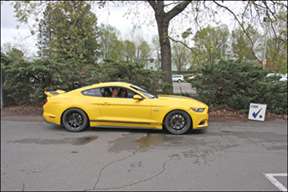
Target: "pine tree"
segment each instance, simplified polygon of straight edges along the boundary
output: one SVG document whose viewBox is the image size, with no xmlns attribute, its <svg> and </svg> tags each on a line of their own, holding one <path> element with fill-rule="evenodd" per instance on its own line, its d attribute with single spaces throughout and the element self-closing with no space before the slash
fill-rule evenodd
<svg viewBox="0 0 288 192">
<path fill-rule="evenodd" d="M 94 63 L 98 55 L 98 51 L 99 45 L 97 42 L 98 27 L 96 26 L 97 22 L 97 19 L 94 13 L 91 12 L 91 6 L 87 2 L 83 1 L 63 1 L 56 3 L 49 3 L 46 8 L 45 12 L 43 14 L 43 19 L 39 23 L 38 42 L 39 54 L 42 58 L 55 59 L 74 59 L 81 60 L 85 63 Z"/>
</svg>

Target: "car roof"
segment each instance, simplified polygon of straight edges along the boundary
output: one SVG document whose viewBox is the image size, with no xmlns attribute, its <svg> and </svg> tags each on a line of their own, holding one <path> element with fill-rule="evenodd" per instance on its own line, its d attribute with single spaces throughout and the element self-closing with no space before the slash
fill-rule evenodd
<svg viewBox="0 0 288 192">
<path fill-rule="evenodd" d="M 95 84 L 82 87 L 81 87 L 77 89 L 72 90 L 66 93 L 71 93 L 76 91 L 80 91 L 80 92 L 84 90 L 100 87 L 110 86 L 114 86 L 118 87 L 117 86 L 129 87 L 133 84 L 130 83 L 122 82 L 99 82 L 101 83 L 97 83 Z"/>
<path fill-rule="evenodd" d="M 283 77 L 284 75 L 280 73 L 269 73 L 265 76 L 269 77 L 267 76 L 279 76 Z"/>
<path fill-rule="evenodd" d="M 94 87 L 95 85 L 95 87 L 108 86 L 128 86 L 133 85 L 131 83 L 123 82 L 101 82 L 99 83 L 91 85 Z"/>
</svg>

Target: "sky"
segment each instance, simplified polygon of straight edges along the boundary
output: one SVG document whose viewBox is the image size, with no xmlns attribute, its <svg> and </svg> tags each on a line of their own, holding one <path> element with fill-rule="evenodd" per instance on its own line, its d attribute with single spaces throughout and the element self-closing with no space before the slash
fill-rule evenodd
<svg viewBox="0 0 288 192">
<path fill-rule="evenodd" d="M 10 42 L 12 45 L 26 50 L 25 54 L 31 56 L 36 53 L 37 49 L 35 45 L 37 41 L 36 35 L 32 36 L 28 25 L 18 22 L 15 16 L 14 9 L 10 4 L 12 2 L 1 1 L 1 50 L 6 42 Z M 109 4 L 100 9 L 96 8 L 93 11 L 96 15 L 98 19 L 98 23 L 110 24 L 120 31 L 123 39 L 129 38 L 129 34 L 133 27 L 133 22 L 136 22 L 132 15 L 128 19 L 123 15 L 130 11 L 125 6 L 117 7 L 113 4 Z M 140 31 L 144 39 L 150 43 L 153 36 L 157 34 L 157 29 L 156 25 L 150 25 L 148 26 L 144 26 Z M 32 27 L 32 18 L 29 23 Z M 15 27 L 19 25 L 18 29 Z"/>
<path fill-rule="evenodd" d="M 26 46 L 31 43 L 31 39 L 29 30 L 28 26 L 22 25 L 21 24 L 19 29 L 16 29 L 17 21 L 16 23 L 16 18 L 13 17 L 14 13 L 13 12 L 13 7 L 8 4 L 10 3 L 6 2 L 1 2 L 1 47 L 2 49 L 2 45 L 7 42 L 12 42 L 16 43 L 21 42 L 20 40 L 26 44 Z"/>
<path fill-rule="evenodd" d="M 158 35 L 157 27 L 153 11 L 151 7 L 146 5 L 142 2 L 133 2 L 138 4 L 137 9 L 133 6 L 117 6 L 117 3 L 110 3 L 110 2 L 105 5 L 105 7 L 100 9 L 94 7 L 92 10 L 96 15 L 98 19 L 98 27 L 101 23 L 108 24 L 113 26 L 121 32 L 122 40 L 130 40 L 131 36 L 130 31 L 131 33 L 134 24 L 140 27 L 137 32 L 151 45 L 153 36 Z M 12 46 L 18 48 L 23 51 L 24 49 L 24 55 L 31 56 L 36 55 L 37 49 L 35 45 L 37 41 L 37 35 L 32 36 L 28 25 L 18 22 L 14 15 L 14 8 L 9 4 L 11 2 L 1 1 L 1 49 L 5 43 L 10 42 Z M 170 30 L 174 32 L 180 29 L 183 33 L 184 28 L 190 25 L 189 23 L 185 25 L 185 23 L 176 20 L 170 22 Z M 221 22 L 226 23 L 228 26 L 232 26 L 231 21 L 229 21 L 225 15 L 222 15 Z M 176 16 L 182 21 L 186 21 L 188 19 L 183 16 L 183 19 L 180 14 Z M 29 20 L 29 25 L 32 26 L 34 18 Z M 128 18 L 126 17 L 127 13 L 131 15 Z M 140 14 L 135 14 L 135 12 L 140 12 Z M 204 23 L 208 21 L 202 19 L 205 22 Z M 18 29 L 15 27 L 19 25 Z M 138 19 L 139 16 L 142 19 Z M 171 28 L 171 27 L 175 26 L 175 28 Z M 180 32 L 177 34 L 181 34 Z"/>
</svg>

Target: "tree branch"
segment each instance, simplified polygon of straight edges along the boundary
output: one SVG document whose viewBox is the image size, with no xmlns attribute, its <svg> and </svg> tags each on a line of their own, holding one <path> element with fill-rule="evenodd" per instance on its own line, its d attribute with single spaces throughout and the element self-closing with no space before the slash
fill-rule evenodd
<svg viewBox="0 0 288 192">
<path fill-rule="evenodd" d="M 149 0 L 147 1 L 154 10 L 156 13 L 156 2 L 153 0 Z"/>
<path fill-rule="evenodd" d="M 180 43 L 190 50 L 196 55 L 198 55 L 198 53 L 197 52 L 192 49 L 194 48 L 191 48 L 187 45 L 181 41 L 176 40 L 169 36 L 168 38 L 177 43 Z"/>
<path fill-rule="evenodd" d="M 159 12 L 159 11 L 164 12 L 164 2 L 162 1 L 157 1 L 157 2 L 154 0 L 149 0 L 147 1 L 153 9 L 155 13 L 155 15 L 162 14 L 160 13 Z"/>
<path fill-rule="evenodd" d="M 243 31 L 248 38 L 252 45 L 252 50 L 254 46 L 254 44 L 250 36 L 245 29 L 243 25 L 239 20 L 238 18 L 233 11 L 232 11 L 227 7 L 223 5 L 220 4 L 214 0 L 212 1 L 218 6 L 225 9 L 226 10 L 231 13 L 237 22 L 240 26 Z M 254 52 L 253 50 L 253 55 L 254 53 L 255 58 L 257 58 Z"/>
<path fill-rule="evenodd" d="M 166 17 L 167 21 L 169 21 L 184 10 L 189 4 L 189 3 L 193 1 L 191 0 L 187 0 L 189 1 L 184 1 L 179 4 L 172 9 L 170 11 L 166 13 Z"/>
</svg>

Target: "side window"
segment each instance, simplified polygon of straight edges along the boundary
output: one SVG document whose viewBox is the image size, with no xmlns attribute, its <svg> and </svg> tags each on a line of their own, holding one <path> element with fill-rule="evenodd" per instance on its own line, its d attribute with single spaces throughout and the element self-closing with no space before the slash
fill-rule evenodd
<svg viewBox="0 0 288 192">
<path fill-rule="evenodd" d="M 133 98 L 133 97 L 136 93 L 133 91 L 129 89 L 125 88 L 120 88 L 118 95 L 118 97 L 123 98 Z"/>
<path fill-rule="evenodd" d="M 112 95 L 112 91 L 111 87 L 103 87 L 102 89 L 101 87 L 101 92 L 103 97 L 111 97 Z"/>
<path fill-rule="evenodd" d="M 102 93 L 101 93 L 99 88 L 93 88 L 95 89 L 91 89 L 83 91 L 82 92 L 83 95 L 90 96 L 102 97 Z"/>
<path fill-rule="evenodd" d="M 103 87 L 101 88 L 100 89 L 100 90 L 102 97 L 119 98 L 133 98 L 133 97 L 136 93 L 133 91 L 129 89 L 121 87 Z"/>
</svg>

